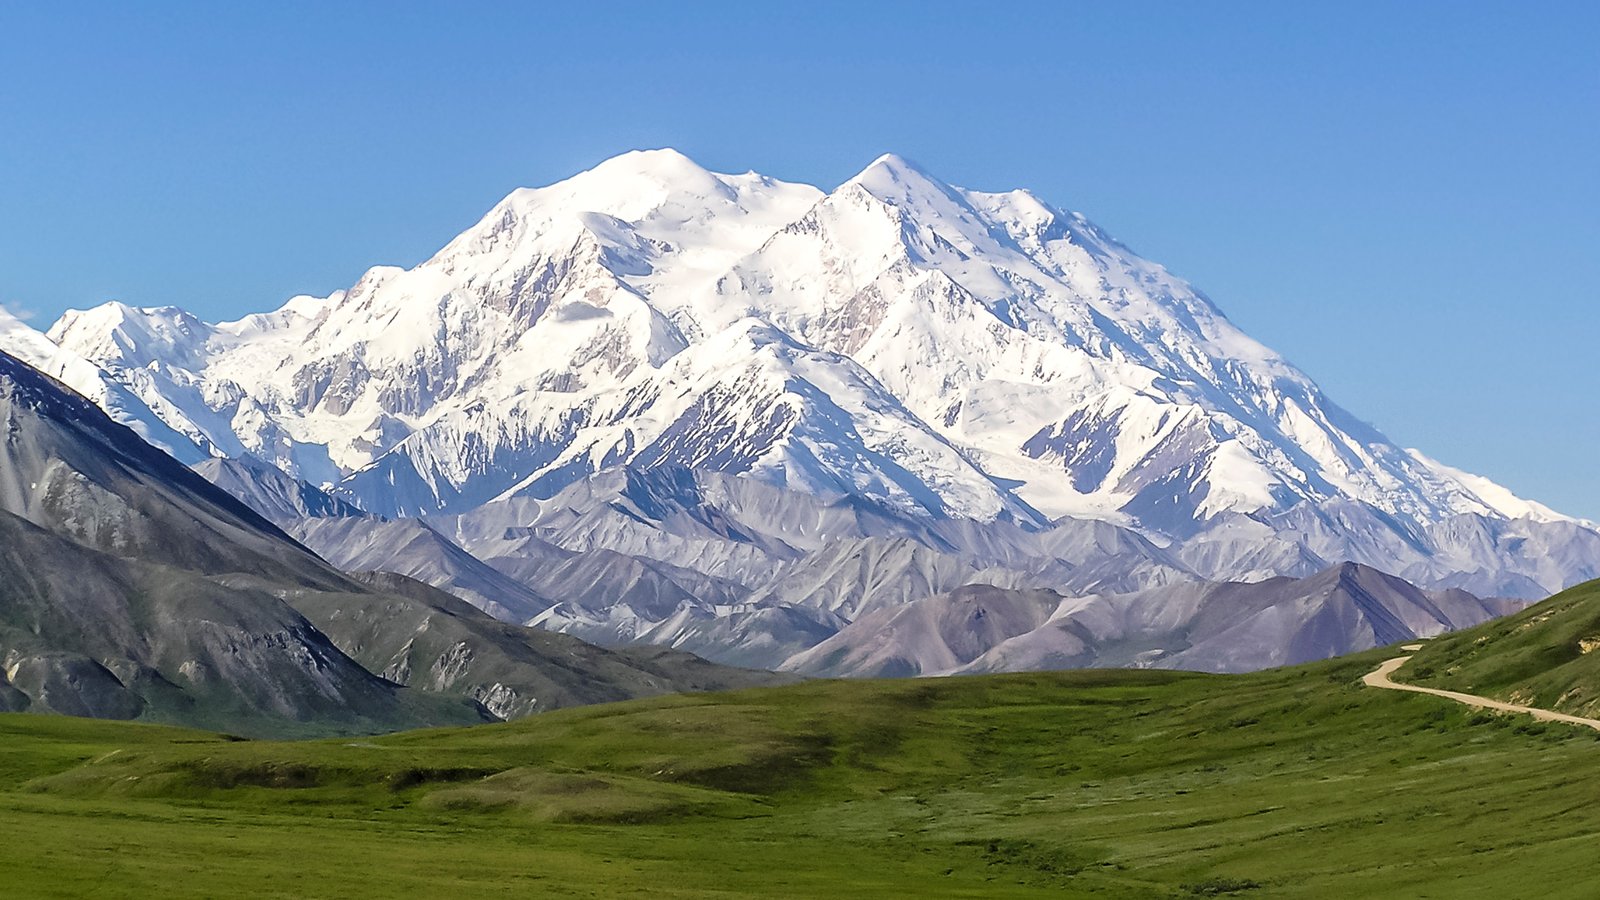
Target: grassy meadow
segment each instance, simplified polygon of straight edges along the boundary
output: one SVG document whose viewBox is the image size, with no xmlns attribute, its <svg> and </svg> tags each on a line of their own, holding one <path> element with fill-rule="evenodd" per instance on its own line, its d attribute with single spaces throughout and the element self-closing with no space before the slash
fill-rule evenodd
<svg viewBox="0 0 1600 900">
<path fill-rule="evenodd" d="M 0 869 L 8 896 L 68 897 L 731 896 L 1437 897 L 1593 897 L 1600 888 L 1600 741 L 1592 731 L 1476 712 L 1441 699 L 1363 688 L 1358 679 L 1388 654 L 1380 650 L 1319 664 L 1237 677 L 1115 670 L 925 680 L 829 682 L 711 695 L 688 695 L 560 711 L 508 724 L 307 742 L 248 741 L 155 726 L 26 715 L 0 716 Z"/>
</svg>

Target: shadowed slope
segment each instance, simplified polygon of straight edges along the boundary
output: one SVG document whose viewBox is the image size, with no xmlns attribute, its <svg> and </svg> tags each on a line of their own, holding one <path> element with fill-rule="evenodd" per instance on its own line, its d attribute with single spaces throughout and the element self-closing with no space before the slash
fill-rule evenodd
<svg viewBox="0 0 1600 900">
<path fill-rule="evenodd" d="M 0 356 L 0 539 L 0 707 L 177 722 L 262 734 L 369 732 L 483 720 L 564 706 L 699 688 L 771 682 L 774 675 L 726 671 L 677 655 L 633 659 L 565 638 L 495 622 L 455 598 L 393 582 L 368 586 L 344 575 L 238 501 L 138 438 L 81 397 L 9 356 Z M 487 576 L 521 589 L 499 573 L 461 554 Z M 279 490 L 272 496 L 291 502 L 297 494 Z"/>
</svg>

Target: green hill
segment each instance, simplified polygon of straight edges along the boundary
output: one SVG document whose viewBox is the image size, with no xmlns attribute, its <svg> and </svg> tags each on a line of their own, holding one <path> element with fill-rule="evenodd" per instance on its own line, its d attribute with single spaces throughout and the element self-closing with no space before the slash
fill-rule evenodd
<svg viewBox="0 0 1600 900">
<path fill-rule="evenodd" d="M 1391 650 L 1240 677 L 1120 670 L 901 681 L 822 682 L 722 694 L 673 696 L 555 712 L 512 723 L 301 743 L 248 741 L 141 725 L 25 715 L 0 716 L 0 869 L 15 896 L 341 896 L 696 896 L 1493 897 L 1517 896 L 1531 882 L 1547 897 L 1593 897 L 1600 743 L 1591 731 L 1481 714 L 1442 699 L 1360 687 L 1358 680 Z"/>
<path fill-rule="evenodd" d="M 1433 639 L 1404 666 L 1396 678 L 1412 683 L 1473 693 L 1521 704 L 1590 717 L 1600 716 L 1600 595 L 1600 581 L 1591 581 L 1560 593 L 1517 614 Z"/>
</svg>

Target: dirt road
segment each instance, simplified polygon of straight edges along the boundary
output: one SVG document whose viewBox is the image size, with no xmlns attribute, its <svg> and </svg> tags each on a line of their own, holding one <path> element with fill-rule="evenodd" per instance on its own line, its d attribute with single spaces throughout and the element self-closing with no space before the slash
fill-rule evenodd
<svg viewBox="0 0 1600 900">
<path fill-rule="evenodd" d="M 1507 703 L 1480 696 L 1395 682 L 1389 677 L 1411 657 L 1407 655 L 1386 660 L 1373 671 L 1363 677 L 1363 683 L 1371 687 L 1427 694 L 1443 697 L 1474 707 L 1509 712 L 1529 714 L 1537 720 L 1559 722 L 1589 727 L 1600 732 L 1600 719 L 1579 717 L 1548 710 Z"/>
</svg>

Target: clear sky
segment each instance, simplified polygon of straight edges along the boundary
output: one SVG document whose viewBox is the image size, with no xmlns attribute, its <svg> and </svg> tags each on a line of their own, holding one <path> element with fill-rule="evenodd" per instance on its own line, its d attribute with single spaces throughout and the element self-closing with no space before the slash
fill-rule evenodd
<svg viewBox="0 0 1600 900">
<path fill-rule="evenodd" d="M 1343 405 L 1405 443 L 1576 515 L 1600 515 L 1600 3 L 889 3 L 336 4 L 0 4 L 0 302 L 45 326 L 62 310 L 115 298 L 139 305 L 178 304 L 214 320 L 278 306 L 287 296 L 348 287 L 369 264 L 416 264 L 514 187 L 552 182 L 626 149 L 674 145 L 708 167 L 836 186 L 883 151 L 897 151 L 957 185 L 994 189 L 1022 186 L 1089 216 L 1134 248 L 1199 285 L 1241 326 L 1306 369 Z"/>
</svg>

